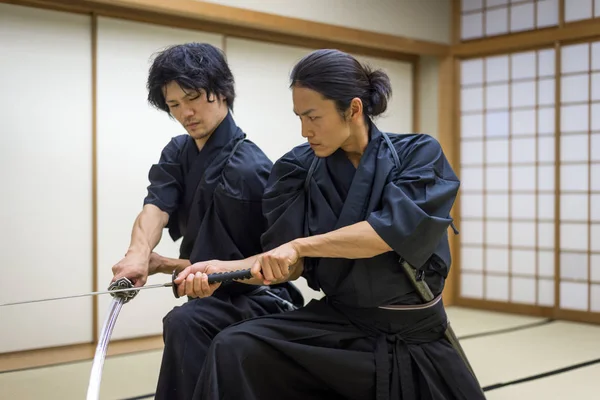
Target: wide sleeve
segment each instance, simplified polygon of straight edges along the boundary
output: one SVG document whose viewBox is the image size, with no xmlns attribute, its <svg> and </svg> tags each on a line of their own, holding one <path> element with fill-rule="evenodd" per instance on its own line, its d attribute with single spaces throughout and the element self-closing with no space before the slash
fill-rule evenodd
<svg viewBox="0 0 600 400">
<path fill-rule="evenodd" d="M 418 268 L 426 263 L 445 236 L 452 221 L 450 212 L 458 192 L 460 183 L 447 160 L 438 141 L 431 136 L 422 134 L 414 137 L 406 142 L 399 141 L 395 146 L 400 157 L 401 166 L 393 170 L 390 178 L 384 189 L 380 209 L 373 212 L 367 217 L 367 221 L 385 242 L 396 252 L 411 265 Z"/>
<path fill-rule="evenodd" d="M 180 155 L 182 147 L 182 141 L 180 137 L 175 137 L 165 146 L 161 153 L 158 163 L 152 165 L 149 171 L 148 178 L 150 183 L 147 189 L 147 195 L 144 200 L 143 204 L 153 204 L 171 216 L 178 208 L 182 198 L 184 182 L 183 181 L 183 172 L 180 160 Z"/>
</svg>

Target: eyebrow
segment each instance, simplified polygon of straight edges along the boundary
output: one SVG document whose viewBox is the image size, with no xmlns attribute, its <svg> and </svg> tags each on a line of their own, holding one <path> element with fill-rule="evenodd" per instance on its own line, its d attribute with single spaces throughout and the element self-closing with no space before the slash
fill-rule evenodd
<svg viewBox="0 0 600 400">
<path fill-rule="evenodd" d="M 304 116 L 310 114 L 310 113 L 315 111 L 315 109 L 311 109 L 313 108 L 310 109 L 305 111 L 300 114 L 299 114 L 295 111 L 293 112 L 297 115 L 301 115 Z"/>
</svg>

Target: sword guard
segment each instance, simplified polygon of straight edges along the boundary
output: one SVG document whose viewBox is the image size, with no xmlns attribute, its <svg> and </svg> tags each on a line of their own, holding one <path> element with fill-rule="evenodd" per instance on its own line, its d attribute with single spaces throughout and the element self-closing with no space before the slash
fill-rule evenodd
<svg viewBox="0 0 600 400">
<path fill-rule="evenodd" d="M 127 278 L 124 277 L 117 280 L 109 285 L 108 290 L 110 291 L 122 289 L 129 289 L 133 288 L 132 282 Z M 123 303 L 127 303 L 132 299 L 138 294 L 139 290 L 131 290 L 131 291 L 115 293 L 109 293 L 113 297 L 117 297 L 123 299 Z"/>
</svg>

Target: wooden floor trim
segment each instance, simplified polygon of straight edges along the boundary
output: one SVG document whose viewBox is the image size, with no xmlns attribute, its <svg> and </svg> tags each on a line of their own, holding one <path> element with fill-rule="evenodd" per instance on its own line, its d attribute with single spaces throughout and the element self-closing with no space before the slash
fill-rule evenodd
<svg viewBox="0 0 600 400">
<path fill-rule="evenodd" d="M 0 354 L 0 373 L 12 371 L 51 366 L 61 364 L 93 360 L 96 348 L 96 345 L 92 343 L 81 344 L 42 349 Z M 163 339 L 161 335 L 152 336 L 132 339 L 116 340 L 110 342 L 107 352 L 107 356 L 124 355 L 147 351 L 163 349 Z"/>
</svg>

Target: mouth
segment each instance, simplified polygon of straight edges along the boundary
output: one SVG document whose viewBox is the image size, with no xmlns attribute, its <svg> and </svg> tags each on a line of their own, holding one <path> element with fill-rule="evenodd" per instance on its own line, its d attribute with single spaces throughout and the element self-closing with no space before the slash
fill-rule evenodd
<svg viewBox="0 0 600 400">
<path fill-rule="evenodd" d="M 186 124 L 186 127 L 189 128 L 193 129 L 197 127 L 199 124 L 199 122 L 195 122 L 195 123 Z"/>
</svg>

